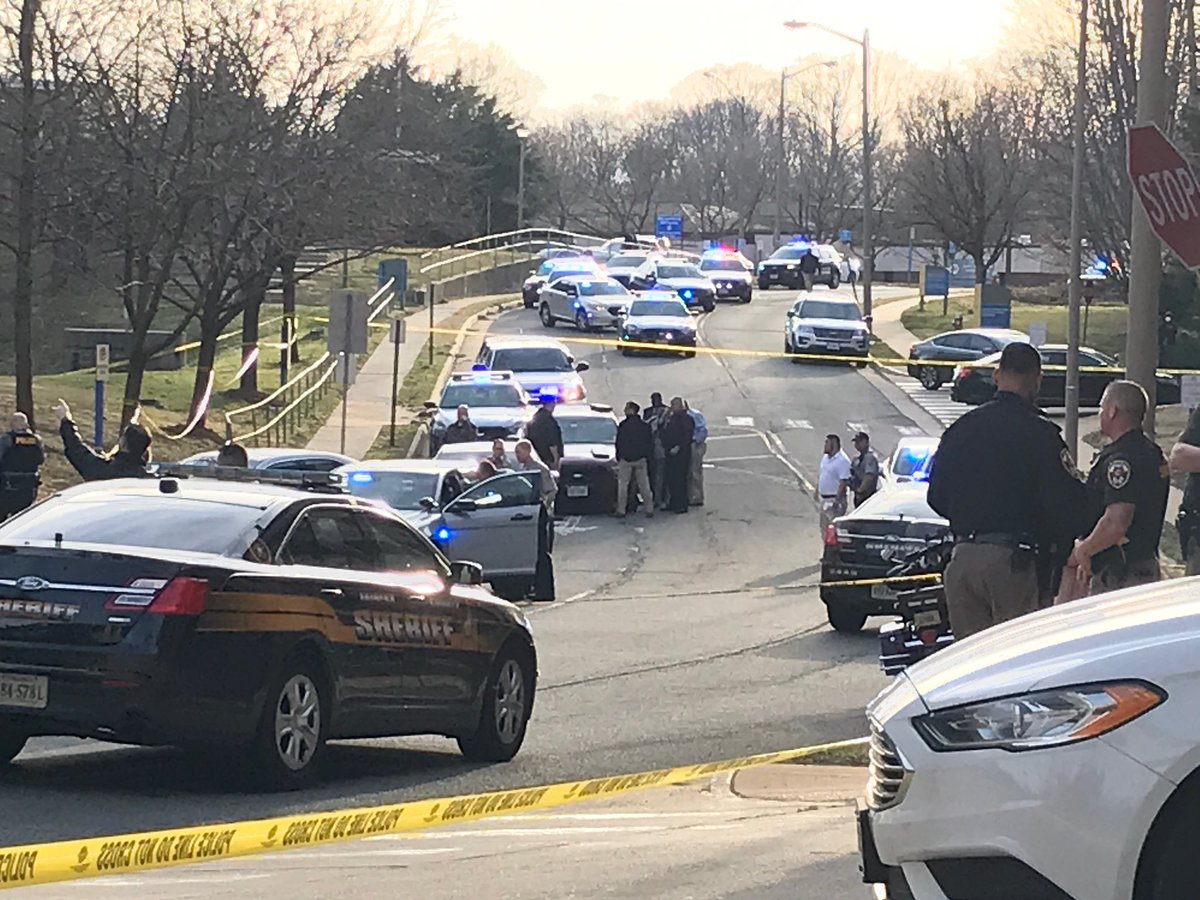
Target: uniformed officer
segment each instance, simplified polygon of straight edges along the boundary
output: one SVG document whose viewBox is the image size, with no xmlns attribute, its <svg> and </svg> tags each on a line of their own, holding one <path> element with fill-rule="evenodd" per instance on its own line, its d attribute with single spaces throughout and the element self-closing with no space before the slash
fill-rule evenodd
<svg viewBox="0 0 1200 900">
<path fill-rule="evenodd" d="M 31 506 L 36 500 L 40 483 L 39 472 L 46 459 L 42 438 L 31 430 L 27 416 L 19 411 L 12 416 L 9 430 L 0 436 L 0 522 L 5 519 Z"/>
<path fill-rule="evenodd" d="M 1177 520 L 1177 527 L 1186 565 L 1186 575 L 1200 575 L 1200 407 L 1191 412 L 1186 429 L 1172 448 L 1169 459 L 1171 471 L 1188 474 Z"/>
<path fill-rule="evenodd" d="M 1005 348 L 993 378 L 998 389 L 994 399 L 961 417 L 944 433 L 932 467 L 927 498 L 932 508 L 948 519 L 956 543 L 944 579 L 952 630 L 960 638 L 1048 605 L 1056 589 L 1055 565 L 1064 562 L 1074 539 L 1083 532 L 1084 485 L 1057 427 L 1034 404 L 1041 382 L 1041 357 L 1028 343 L 1011 343 Z"/>
<path fill-rule="evenodd" d="M 1100 430 L 1110 441 L 1096 458 L 1087 481 L 1090 521 L 1094 524 L 1087 536 L 1077 542 L 1067 565 L 1081 578 L 1090 577 L 1091 593 L 1099 593 L 1160 580 L 1158 553 L 1170 487 L 1168 466 L 1160 447 L 1141 430 L 1149 400 L 1140 385 L 1130 381 L 1115 381 L 1108 386 L 1101 399 Z"/>
</svg>

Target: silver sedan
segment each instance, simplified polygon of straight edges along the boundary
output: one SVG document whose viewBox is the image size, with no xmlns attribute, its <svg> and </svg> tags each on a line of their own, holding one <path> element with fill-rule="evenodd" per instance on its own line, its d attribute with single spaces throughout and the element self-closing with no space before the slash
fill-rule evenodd
<svg viewBox="0 0 1200 900">
<path fill-rule="evenodd" d="M 552 281 L 541 290 L 539 297 L 539 316 L 545 328 L 553 328 L 558 321 L 572 322 L 579 331 L 589 332 L 608 327 L 617 327 L 621 317 L 634 296 L 616 280 L 604 276 L 568 275 Z"/>
</svg>

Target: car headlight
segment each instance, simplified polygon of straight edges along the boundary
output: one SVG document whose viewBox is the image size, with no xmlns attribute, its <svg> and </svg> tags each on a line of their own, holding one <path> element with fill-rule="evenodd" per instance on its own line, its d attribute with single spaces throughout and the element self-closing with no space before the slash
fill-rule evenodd
<svg viewBox="0 0 1200 900">
<path fill-rule="evenodd" d="M 799 325 L 795 330 L 796 335 L 811 338 L 815 338 L 815 330 L 810 326 Z"/>
<path fill-rule="evenodd" d="M 788 270 L 793 270 L 797 268 L 798 267 L 794 264 L 788 264 L 787 267 Z"/>
<path fill-rule="evenodd" d="M 1144 682 L 1122 681 L 1080 685 L 1039 691 L 967 705 L 923 715 L 913 720 L 914 727 L 933 751 L 948 751 L 991 748 L 1017 751 L 1059 746 L 1096 737 L 1116 729 L 1160 704 L 1167 697 L 1162 690 Z"/>
</svg>

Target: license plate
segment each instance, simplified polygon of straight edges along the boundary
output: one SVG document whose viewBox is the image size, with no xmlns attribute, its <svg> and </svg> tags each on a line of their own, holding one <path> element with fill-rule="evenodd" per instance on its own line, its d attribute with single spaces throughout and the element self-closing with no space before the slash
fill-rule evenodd
<svg viewBox="0 0 1200 900">
<path fill-rule="evenodd" d="M 913 620 L 916 627 L 920 628 L 940 625 L 942 621 L 941 614 L 937 611 L 920 612 L 915 614 Z"/>
<path fill-rule="evenodd" d="M 35 709 L 43 709 L 47 706 L 48 692 L 48 677 L 12 674 L 0 674 L 0 706 L 17 707 Z"/>
<path fill-rule="evenodd" d="M 779 273 L 772 272 L 767 276 L 771 280 L 778 280 L 780 276 L 779 277 Z"/>
<path fill-rule="evenodd" d="M 569 485 L 566 490 L 567 496 L 571 498 L 579 498 L 589 496 L 590 491 L 588 485 Z"/>
<path fill-rule="evenodd" d="M 897 596 L 896 591 L 886 585 L 873 585 L 871 589 L 871 595 L 873 599 L 888 600 L 894 600 Z"/>
</svg>

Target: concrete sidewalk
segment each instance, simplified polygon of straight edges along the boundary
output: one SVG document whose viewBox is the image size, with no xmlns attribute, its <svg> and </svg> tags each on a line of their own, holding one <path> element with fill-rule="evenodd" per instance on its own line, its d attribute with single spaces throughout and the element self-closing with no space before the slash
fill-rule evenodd
<svg viewBox="0 0 1200 900">
<path fill-rule="evenodd" d="M 389 423 L 392 395 L 392 376 L 393 346 L 388 340 L 383 340 L 358 372 L 356 381 L 349 389 L 346 402 L 347 420 L 345 454 L 361 460 L 374 444 L 382 428 Z M 308 449 L 341 453 L 341 426 L 342 406 L 340 402 L 326 422 L 307 444 Z M 475 296 L 437 304 L 434 309 L 434 326 L 439 326 L 464 309 L 490 299 L 499 301 L 513 296 L 509 293 L 490 296 Z M 410 333 L 406 342 L 400 346 L 399 379 L 401 383 L 425 349 L 427 334 Z M 414 330 L 428 326 L 428 310 L 420 307 L 411 313 L 407 321 Z"/>
</svg>

